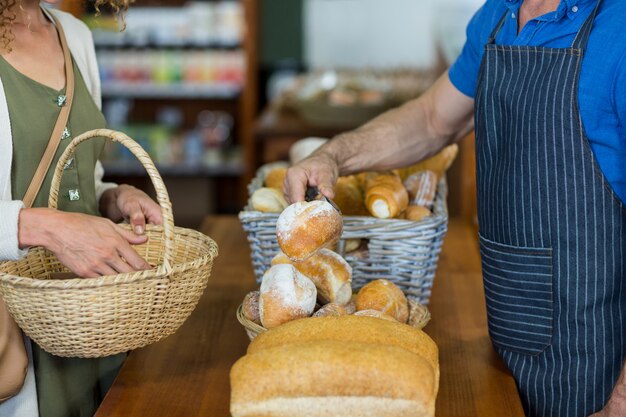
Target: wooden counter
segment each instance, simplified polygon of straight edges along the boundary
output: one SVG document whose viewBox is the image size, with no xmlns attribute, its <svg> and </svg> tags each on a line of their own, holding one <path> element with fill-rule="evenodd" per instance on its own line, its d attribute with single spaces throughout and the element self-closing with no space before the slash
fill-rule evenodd
<svg viewBox="0 0 626 417">
<path fill-rule="evenodd" d="M 209 284 L 196 310 L 176 334 L 154 345 L 132 352 L 95 417 L 198 417 L 229 417 L 229 371 L 233 363 L 244 354 L 248 343 L 247 336 L 235 317 L 235 311 L 246 293 L 256 287 L 249 259 L 249 247 L 236 216 L 207 218 L 201 230 L 216 240 L 220 249 Z M 476 237 L 470 227 L 458 220 L 453 220 L 450 224 L 438 270 L 430 306 L 433 319 L 426 329 L 440 347 L 441 382 L 437 405 L 437 417 L 523 417 L 523 413 L 513 379 L 495 353 L 487 335 L 485 307 Z"/>
</svg>

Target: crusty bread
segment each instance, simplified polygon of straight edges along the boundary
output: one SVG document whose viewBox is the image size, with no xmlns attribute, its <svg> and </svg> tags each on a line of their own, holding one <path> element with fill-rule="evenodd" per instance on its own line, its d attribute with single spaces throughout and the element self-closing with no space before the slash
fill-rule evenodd
<svg viewBox="0 0 626 417">
<path fill-rule="evenodd" d="M 259 303 L 260 295 L 259 291 L 252 291 L 245 296 L 242 306 L 244 316 L 249 320 L 261 326 L 261 322 L 259 308 Z"/>
<path fill-rule="evenodd" d="M 293 166 L 302 160 L 308 157 L 321 146 L 327 142 L 328 140 L 324 138 L 309 137 L 300 140 L 292 145 L 289 150 L 290 161 Z"/>
<path fill-rule="evenodd" d="M 288 205 L 288 204 L 284 197 L 282 190 L 274 188 L 259 188 L 251 195 L 251 204 L 254 210 L 271 213 L 281 213 Z"/>
<path fill-rule="evenodd" d="M 320 340 L 289 344 L 251 353 L 238 360 L 231 370 L 231 412 L 233 417 L 284 416 L 316 416 L 326 415 L 352 417 L 370 416 L 401 417 L 433 417 L 437 387 L 434 369 L 426 359 L 400 347 L 356 342 L 347 343 L 333 340 Z M 309 319 L 323 320 L 328 318 Z"/>
<path fill-rule="evenodd" d="M 315 312 L 312 317 L 343 316 L 348 314 L 347 310 L 342 305 L 334 303 L 330 303 L 325 305 Z"/>
<path fill-rule="evenodd" d="M 353 342 L 397 346 L 424 357 L 434 368 L 438 369 L 438 348 L 432 339 L 423 331 L 395 321 L 387 321 L 376 318 L 347 315 L 349 316 L 310 318 L 292 321 L 272 330 L 258 335 L 248 347 L 248 354 L 282 345 L 300 342 L 304 343 L 319 340 L 331 340 L 348 343 Z"/>
<path fill-rule="evenodd" d="M 365 203 L 368 210 L 372 216 L 384 219 L 397 217 L 401 212 L 405 210 L 409 202 L 408 193 L 401 180 L 396 174 L 382 174 L 368 180 L 367 181 L 365 193 Z"/>
<path fill-rule="evenodd" d="M 453 144 L 444 148 L 437 154 L 412 166 L 396 170 L 395 171 L 403 180 L 415 172 L 426 170 L 430 170 L 436 173 L 439 179 L 448 170 L 454 161 L 458 153 L 458 144 Z"/>
<path fill-rule="evenodd" d="M 409 205 L 406 210 L 404 214 L 404 218 L 408 220 L 419 221 L 431 215 L 432 213 L 428 208 L 415 205 Z"/>
<path fill-rule="evenodd" d="M 352 294 L 351 282 L 352 274 L 352 269 L 348 263 L 338 254 L 326 248 L 322 248 L 306 260 L 299 262 L 294 262 L 282 252 L 276 255 L 271 262 L 272 265 L 283 264 L 293 264 L 298 271 L 313 281 L 318 291 L 318 299 L 322 305 L 329 303 L 345 304 L 350 301 Z"/>
<path fill-rule="evenodd" d="M 264 274 L 260 289 L 259 312 L 262 325 L 268 329 L 275 327 L 294 319 L 310 316 L 314 311 L 317 292 L 314 284 L 291 265 L 277 265 L 272 267 Z"/>
<path fill-rule="evenodd" d="M 417 172 L 411 175 L 402 182 L 409 193 L 410 205 L 425 207 L 430 209 L 433 205 L 436 193 L 437 185 L 437 175 L 435 172 L 428 170 Z"/>
<path fill-rule="evenodd" d="M 378 310 L 369 309 L 365 310 L 356 311 L 353 315 L 359 316 L 363 316 L 376 318 L 390 321 L 394 321 L 398 322 L 399 321 L 395 318 Z"/>
<path fill-rule="evenodd" d="M 282 212 L 277 221 L 276 227 L 278 244 L 283 252 L 293 261 L 300 261 L 305 260 L 321 248 L 334 244 L 341 236 L 343 225 L 343 218 L 327 201 L 315 200 L 310 202 L 298 202 L 289 206 Z"/>
<path fill-rule="evenodd" d="M 402 291 L 394 284 L 390 280 L 381 279 L 372 281 L 361 288 L 357 295 L 356 302 L 356 307 L 357 311 L 371 309 L 380 311 L 393 317 L 401 323 L 406 323 L 409 317 L 409 312 L 408 301 Z"/>
<path fill-rule="evenodd" d="M 351 215 L 366 216 L 369 214 L 365 205 L 365 198 L 363 189 L 358 179 L 355 176 L 339 177 L 334 188 L 335 195 L 333 200 L 344 215 Z"/>
<path fill-rule="evenodd" d="M 287 171 L 287 167 L 278 167 L 271 170 L 266 174 L 264 182 L 265 182 L 265 187 L 278 189 L 281 190 L 283 189 L 283 185 Z"/>
</svg>

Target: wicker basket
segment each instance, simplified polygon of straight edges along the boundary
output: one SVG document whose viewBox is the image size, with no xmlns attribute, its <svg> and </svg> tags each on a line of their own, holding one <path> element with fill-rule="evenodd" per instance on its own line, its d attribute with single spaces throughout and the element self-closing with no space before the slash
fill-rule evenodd
<svg viewBox="0 0 626 417">
<path fill-rule="evenodd" d="M 155 269 L 89 279 L 50 279 L 52 273 L 68 272 L 53 254 L 42 248 L 33 248 L 23 260 L 0 263 L 0 292 L 10 312 L 23 331 L 45 350 L 54 355 L 69 357 L 102 357 L 142 347 L 157 341 L 175 332 L 194 309 L 207 284 L 213 260 L 217 255 L 217 245 L 208 237 L 196 231 L 174 227 L 171 203 L 163 182 L 149 156 L 138 144 L 122 133 L 101 129 L 88 132 L 74 139 L 63 154 L 56 167 L 50 191 L 49 206 L 56 209 L 63 166 L 81 142 L 96 137 L 107 137 L 127 147 L 140 161 L 146 169 L 156 189 L 157 199 L 162 209 L 164 226 L 147 228 L 148 242 L 134 248 L 150 265 L 158 265 Z"/>
<path fill-rule="evenodd" d="M 420 304 L 428 304 L 436 268 L 447 225 L 448 216 L 446 202 L 447 189 L 445 178 L 439 182 L 432 215 L 420 221 L 392 219 L 383 220 L 372 217 L 358 216 L 344 216 L 343 241 L 350 239 L 362 239 L 368 242 L 367 251 L 362 252 L 342 254 L 353 268 L 353 288 L 358 289 L 372 280 L 384 278 L 393 282 L 401 288 L 408 298 Z M 279 251 L 276 236 L 276 224 L 279 214 L 253 211 L 250 204 L 238 216 L 247 235 L 251 250 L 252 265 L 258 282 L 269 267 L 272 259 Z M 277 167 L 286 166 L 286 163 L 274 163 L 261 167 L 249 187 L 250 195 L 257 189 L 263 186 L 266 173 Z"/>
<path fill-rule="evenodd" d="M 409 304 L 410 312 L 408 322 L 409 325 L 418 329 L 423 329 L 431 319 L 430 311 L 426 307 L 411 300 L 409 300 Z M 243 325 L 250 340 L 252 340 L 261 333 L 267 331 L 267 329 L 247 319 L 243 313 L 243 305 L 240 305 L 237 311 L 237 320 Z"/>
</svg>

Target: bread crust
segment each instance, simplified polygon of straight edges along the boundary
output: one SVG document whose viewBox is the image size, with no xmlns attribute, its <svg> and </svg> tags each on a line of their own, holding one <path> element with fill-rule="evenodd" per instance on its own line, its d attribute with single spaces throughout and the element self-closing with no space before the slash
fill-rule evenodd
<svg viewBox="0 0 626 417">
<path fill-rule="evenodd" d="M 313 281 L 318 291 L 318 299 L 320 304 L 335 303 L 343 305 L 350 301 L 352 294 L 352 269 L 345 259 L 335 252 L 329 249 L 322 248 L 306 260 L 299 262 L 294 262 L 283 253 L 277 254 L 271 261 L 271 265 L 284 264 L 292 264 L 299 271 Z"/>
<path fill-rule="evenodd" d="M 403 292 L 394 284 L 390 280 L 380 279 L 371 282 L 362 287 L 357 295 L 356 302 L 357 311 L 371 309 L 380 311 L 393 317 L 401 323 L 407 323 L 409 316 L 408 302 Z"/>
<path fill-rule="evenodd" d="M 307 259 L 321 248 L 334 244 L 341 236 L 343 228 L 343 218 L 327 201 L 315 200 L 310 202 L 298 202 L 287 207 L 278 218 L 276 227 L 278 244 L 283 252 L 293 261 L 301 261 Z"/>
</svg>

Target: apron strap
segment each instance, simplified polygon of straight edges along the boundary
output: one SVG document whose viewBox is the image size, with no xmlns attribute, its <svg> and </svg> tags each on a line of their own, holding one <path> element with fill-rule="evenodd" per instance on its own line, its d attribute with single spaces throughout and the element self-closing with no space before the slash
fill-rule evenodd
<svg viewBox="0 0 626 417">
<path fill-rule="evenodd" d="M 495 39 L 497 35 L 503 26 L 510 13 L 508 9 L 502 17 L 492 32 L 488 40 L 488 44 L 495 44 Z"/>
<path fill-rule="evenodd" d="M 593 11 L 583 24 L 576 37 L 572 45 L 572 48 L 584 50 L 586 48 L 593 26 L 596 17 L 602 2 L 602 0 L 597 0 L 597 3 Z"/>
</svg>

